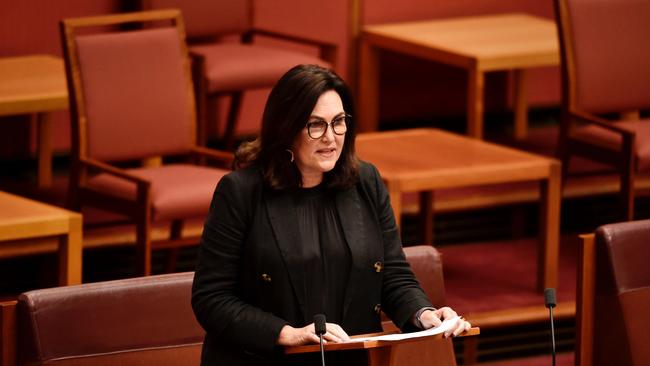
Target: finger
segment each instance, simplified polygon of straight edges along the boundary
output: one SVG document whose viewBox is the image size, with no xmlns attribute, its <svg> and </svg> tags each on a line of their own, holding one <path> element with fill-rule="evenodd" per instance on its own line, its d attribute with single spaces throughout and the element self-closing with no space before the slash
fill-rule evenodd
<svg viewBox="0 0 650 366">
<path fill-rule="evenodd" d="M 431 327 L 436 327 L 442 324 L 442 322 L 439 318 L 438 314 L 437 314 L 433 311 L 425 311 L 421 316 L 421 322 L 422 320 L 424 326 L 431 325 Z"/>
<path fill-rule="evenodd" d="M 453 334 L 454 336 L 458 336 L 460 334 L 465 331 L 465 321 L 461 319 L 459 319 L 459 320 L 457 323 L 457 327 L 454 331 Z"/>
<path fill-rule="evenodd" d="M 333 342 L 338 343 L 342 342 L 341 338 L 334 334 L 328 331 L 323 336 L 323 338 L 329 341 Z"/>
<path fill-rule="evenodd" d="M 443 313 L 443 319 L 449 319 L 453 318 L 457 316 L 457 313 L 452 309 L 448 307 L 444 307 L 443 309 L 442 307 Z"/>
<path fill-rule="evenodd" d="M 342 341 L 346 341 L 350 339 L 349 338 L 348 334 L 344 331 L 342 327 L 341 327 L 337 324 L 333 323 L 329 323 L 325 325 L 329 333 L 331 333 L 337 337 Z"/>
</svg>

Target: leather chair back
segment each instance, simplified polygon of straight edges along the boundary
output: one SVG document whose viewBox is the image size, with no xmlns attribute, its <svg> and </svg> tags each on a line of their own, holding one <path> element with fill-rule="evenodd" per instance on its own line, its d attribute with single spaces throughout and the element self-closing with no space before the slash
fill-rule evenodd
<svg viewBox="0 0 650 366">
<path fill-rule="evenodd" d="M 187 90 L 191 81 L 185 74 L 188 61 L 187 51 L 182 48 L 177 28 L 172 27 L 102 34 L 80 35 L 76 38 L 77 55 L 82 83 L 82 94 L 86 119 L 87 157 L 110 161 L 136 159 L 151 156 L 186 153 L 194 143 L 193 128 L 194 122 Z"/>
<path fill-rule="evenodd" d="M 647 346 L 650 342 L 650 314 L 647 309 L 650 304 L 650 252 L 648 252 L 648 239 L 650 235 L 650 220 L 645 220 L 600 226 L 596 231 L 595 238 L 586 236 L 583 251 L 583 263 L 581 263 L 580 294 L 587 294 L 578 298 L 578 330 L 577 359 L 580 366 L 603 365 L 624 365 L 641 366 L 650 364 L 650 350 Z M 589 257 L 594 267 L 589 266 Z"/>
<path fill-rule="evenodd" d="M 596 270 L 594 337 L 594 360 L 596 364 L 623 364 L 639 366 L 650 364 L 650 314 L 647 309 L 650 304 L 650 253 L 648 249 L 650 234 L 650 220 L 607 225 L 598 228 L 596 232 Z"/>
<path fill-rule="evenodd" d="M 560 11 L 559 15 L 565 15 L 563 32 L 568 34 L 566 49 L 566 60 L 573 86 L 574 108 L 594 113 L 634 110 L 650 106 L 650 94 L 647 89 L 650 82 L 650 48 L 647 43 L 650 36 L 650 23 L 647 18 L 650 13 L 650 2 L 641 0 L 621 0 L 613 1 L 591 0 L 560 0 L 560 6 L 565 6 L 565 12 Z"/>
<path fill-rule="evenodd" d="M 204 334 L 203 330 L 196 321 L 191 308 L 190 300 L 193 273 L 178 273 L 88 284 L 31 291 L 21 295 L 18 302 L 19 346 L 19 365 L 84 365 L 88 366 L 103 365 L 198 365 Z"/>
<path fill-rule="evenodd" d="M 252 8 L 250 0 L 142 0 L 144 9 L 156 9 L 175 8 L 180 9 L 183 16 L 186 21 L 186 30 L 189 38 L 195 38 L 244 33 L 252 27 Z"/>
</svg>

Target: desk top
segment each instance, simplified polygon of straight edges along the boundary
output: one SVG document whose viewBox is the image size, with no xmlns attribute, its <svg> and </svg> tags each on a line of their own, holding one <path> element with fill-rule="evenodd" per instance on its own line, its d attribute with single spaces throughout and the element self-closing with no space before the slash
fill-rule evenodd
<svg viewBox="0 0 650 366">
<path fill-rule="evenodd" d="M 465 68 L 474 67 L 485 71 L 544 66 L 558 65 L 560 60 L 557 32 L 555 24 L 552 20 L 525 14 L 497 14 L 478 16 L 364 26 L 363 31 L 364 39 L 372 45 Z"/>
<path fill-rule="evenodd" d="M 45 55 L 0 58 L 0 116 L 32 113 L 68 109 L 68 95 L 63 60 L 57 57 Z"/>
<path fill-rule="evenodd" d="M 544 179 L 551 175 L 551 165 L 560 163 L 553 159 L 468 137 L 436 129 L 412 129 L 386 132 L 367 133 L 358 135 L 356 146 L 357 153 L 361 159 L 373 163 L 378 169 L 383 179 L 390 183 L 398 182 L 403 191 L 445 188 L 474 185 Z"/>
<path fill-rule="evenodd" d="M 29 237 L 52 235 L 59 233 L 67 232 L 70 218 L 76 216 L 80 216 L 80 214 L 57 207 L 1 191 L 0 192 L 0 240 L 8 240 L 19 239 Z"/>
</svg>

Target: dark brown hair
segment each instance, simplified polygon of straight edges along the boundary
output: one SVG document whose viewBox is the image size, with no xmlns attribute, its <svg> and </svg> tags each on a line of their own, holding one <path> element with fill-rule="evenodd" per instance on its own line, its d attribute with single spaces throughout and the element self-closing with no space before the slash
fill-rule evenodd
<svg viewBox="0 0 650 366">
<path fill-rule="evenodd" d="M 334 90 L 341 98 L 345 112 L 353 117 L 349 119 L 341 154 L 334 168 L 324 174 L 323 183 L 329 188 L 347 188 L 356 183 L 358 176 L 358 163 L 355 153 L 355 129 L 353 104 L 350 92 L 344 81 L 332 71 L 316 65 L 299 65 L 294 67 L 281 77 L 272 90 L 268 98 L 263 115 L 261 133 L 256 140 L 242 144 L 236 153 L 234 165 L 237 169 L 257 164 L 261 169 L 266 183 L 274 189 L 290 189 L 302 186 L 302 176 L 295 163 L 291 162 L 290 155 L 286 150 L 291 148 L 296 138 L 305 126 L 320 96 L 327 91 Z"/>
</svg>

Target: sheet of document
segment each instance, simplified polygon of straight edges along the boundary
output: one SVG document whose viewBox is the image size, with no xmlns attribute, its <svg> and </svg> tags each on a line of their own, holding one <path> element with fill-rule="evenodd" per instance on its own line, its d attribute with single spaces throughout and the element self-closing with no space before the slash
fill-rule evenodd
<svg viewBox="0 0 650 366">
<path fill-rule="evenodd" d="M 452 318 L 444 320 L 440 326 L 421 331 L 408 333 L 389 334 L 371 337 L 355 338 L 351 338 L 347 343 L 359 342 L 372 341 L 394 341 L 415 338 L 422 337 L 444 333 L 445 331 L 451 329 L 459 320 L 459 316 Z"/>
</svg>

